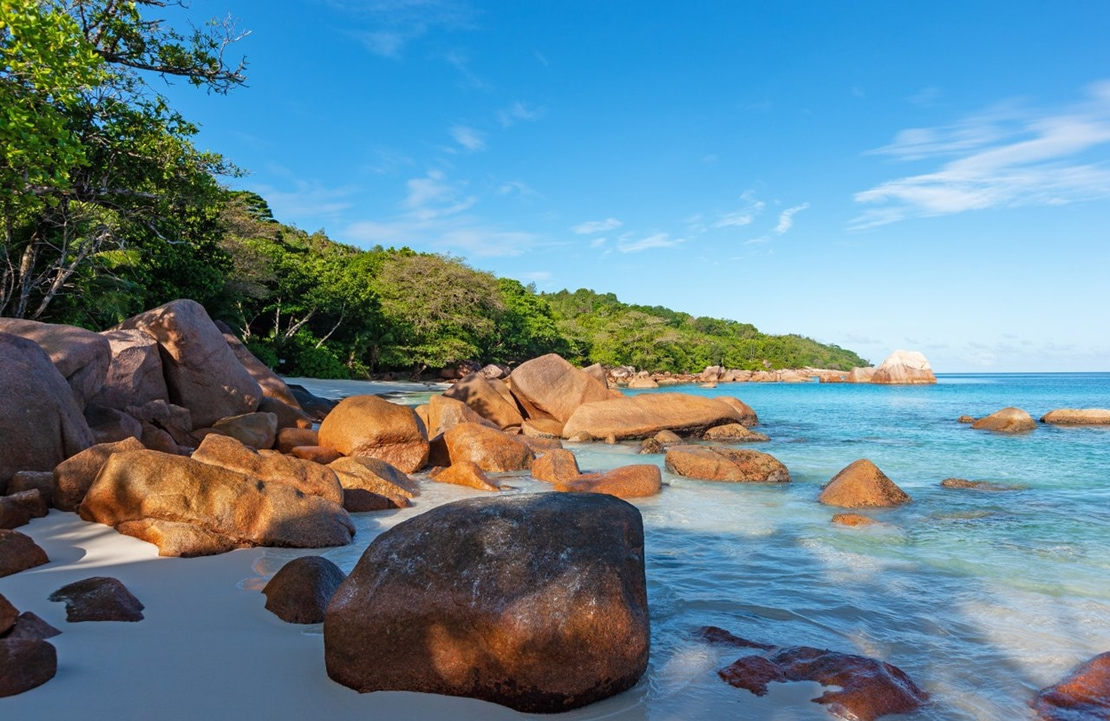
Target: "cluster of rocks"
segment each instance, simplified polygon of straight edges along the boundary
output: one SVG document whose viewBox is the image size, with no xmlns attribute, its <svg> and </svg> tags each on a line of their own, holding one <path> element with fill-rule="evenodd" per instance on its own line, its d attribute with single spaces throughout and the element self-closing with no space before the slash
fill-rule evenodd
<svg viewBox="0 0 1110 721">
<path fill-rule="evenodd" d="M 1007 407 L 980 419 L 965 415 L 957 419 L 960 423 L 970 424 L 972 429 L 992 431 L 999 433 L 1022 433 L 1035 430 L 1039 425 L 1028 412 L 1016 407 Z M 1110 409 L 1089 408 L 1087 409 L 1057 409 L 1044 414 L 1040 419 L 1040 424 L 1064 426 L 1089 426 L 1110 425 Z"/>
</svg>

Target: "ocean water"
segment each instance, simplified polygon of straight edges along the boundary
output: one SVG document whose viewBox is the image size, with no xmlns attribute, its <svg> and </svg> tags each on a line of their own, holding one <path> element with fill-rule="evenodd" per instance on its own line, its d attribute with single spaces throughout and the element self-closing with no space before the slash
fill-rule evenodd
<svg viewBox="0 0 1110 721">
<path fill-rule="evenodd" d="M 634 690 L 559 717 L 570 719 L 829 719 L 827 709 L 809 701 L 822 692 L 816 683 L 774 684 L 761 699 L 721 681 L 716 672 L 746 652 L 707 645 L 695 637 L 700 626 L 717 625 L 746 638 L 781 645 L 809 645 L 880 658 L 905 670 L 933 699 L 924 710 L 892 719 L 1003 721 L 1034 718 L 1027 704 L 1038 689 L 1058 681 L 1076 664 L 1110 649 L 1110 428 L 1044 426 L 1017 436 L 975 431 L 955 420 L 961 415 L 983 416 L 1007 406 L 1021 407 L 1036 418 L 1055 408 L 1110 407 L 1110 374 L 941 375 L 937 386 L 903 387 L 836 384 L 722 384 L 713 390 L 687 386 L 661 390 L 737 397 L 752 405 L 770 442 L 747 445 L 774 455 L 789 468 L 793 482 L 781 485 L 711 483 L 665 475 L 661 495 L 632 501 L 644 515 L 653 648 L 648 672 Z M 817 503 L 819 488 L 844 466 L 862 457 L 873 461 L 914 499 L 897 509 L 863 511 L 881 524 L 848 529 L 829 522 L 839 510 Z M 376 534 L 431 506 L 482 493 L 424 481 L 424 492 L 411 510 L 355 516 L 359 531 L 354 545 L 325 553 L 348 571 Z M 662 455 L 637 455 L 637 444 L 567 444 L 586 471 L 635 463 L 663 463 Z M 951 490 L 938 484 L 950 476 L 1009 486 L 1005 491 Z M 528 477 L 509 475 L 501 480 L 515 492 L 540 492 L 549 487 Z M 261 576 L 273 573 L 291 552 L 271 548 L 258 565 Z"/>
</svg>

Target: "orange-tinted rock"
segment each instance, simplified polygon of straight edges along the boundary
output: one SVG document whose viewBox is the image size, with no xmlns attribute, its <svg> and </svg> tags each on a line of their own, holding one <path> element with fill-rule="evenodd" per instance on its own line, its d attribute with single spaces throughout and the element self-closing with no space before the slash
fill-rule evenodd
<svg viewBox="0 0 1110 721">
<path fill-rule="evenodd" d="M 452 465 L 465 461 L 472 461 L 486 472 L 503 472 L 529 469 L 535 455 L 528 446 L 514 437 L 492 428 L 472 423 L 463 423 L 452 428 L 442 436 Z"/>
<path fill-rule="evenodd" d="M 486 491 L 500 491 L 499 487 L 491 482 L 483 470 L 474 461 L 460 460 L 448 467 L 434 469 L 429 476 L 435 482 L 464 486 Z"/>
<path fill-rule="evenodd" d="M 659 384 L 656 381 L 649 377 L 634 377 L 628 382 L 627 387 L 630 389 L 654 389 L 659 388 Z"/>
<path fill-rule="evenodd" d="M 1009 407 L 998 411 L 973 423 L 970 427 L 977 430 L 986 430 L 1005 433 L 1017 433 L 1030 431 L 1036 429 L 1036 422 L 1026 411 L 1013 407 Z"/>
<path fill-rule="evenodd" d="M 928 702 L 928 695 L 902 671 L 893 665 L 872 658 L 807 647 L 789 647 L 764 655 L 746 656 L 718 672 L 731 685 L 746 689 L 759 696 L 766 695 L 769 682 L 810 681 L 837 688 L 827 690 L 813 702 L 827 706 L 839 716 L 865 721 L 871 721 L 885 715 L 910 713 Z"/>
<path fill-rule="evenodd" d="M 990 491 L 1002 491 L 1017 490 L 1017 487 L 994 483 L 986 481 L 975 481 L 957 478 L 948 478 L 941 481 L 940 485 L 945 488 Z"/>
<path fill-rule="evenodd" d="M 551 419 L 530 419 L 523 422 L 521 429 L 522 434 L 528 437 L 537 438 L 562 438 L 563 432 L 563 424 L 557 420 Z"/>
<path fill-rule="evenodd" d="M 776 648 L 774 645 L 757 642 L 737 636 L 726 630 L 715 626 L 706 626 L 698 630 L 697 636 L 703 640 L 711 644 L 743 648 L 755 648 L 763 650 L 772 650 Z"/>
<path fill-rule="evenodd" d="M 17 531 L 0 529 L 0 578 L 50 562 L 48 556 L 31 538 Z"/>
<path fill-rule="evenodd" d="M 398 507 L 408 507 L 407 500 L 419 495 L 419 487 L 407 474 L 379 459 L 367 457 L 344 457 L 332 462 L 329 466 L 337 475 L 344 490 L 364 490 L 384 496 L 393 500 Z"/>
<path fill-rule="evenodd" d="M 283 453 L 290 453 L 293 448 L 300 446 L 319 446 L 318 435 L 314 429 L 290 428 L 282 428 L 278 432 L 274 448 Z"/>
<path fill-rule="evenodd" d="M 462 423 L 476 423 L 500 430 L 500 426 L 482 416 L 463 401 L 441 395 L 442 396 L 432 396 L 429 400 L 427 414 L 427 429 L 429 438 L 437 436 Z"/>
<path fill-rule="evenodd" d="M 524 420 L 516 403 L 511 395 L 506 396 L 508 390 L 503 382 L 489 379 L 479 372 L 467 376 L 457 382 L 442 395 L 446 397 L 461 401 L 481 416 L 503 429 L 521 426 Z"/>
<path fill-rule="evenodd" d="M 242 366 L 201 304 L 188 300 L 176 300 L 133 317 L 120 325 L 118 329 L 137 329 L 146 332 L 159 343 L 170 403 L 190 409 L 195 427 L 206 427 L 221 418 L 255 411 L 263 395 L 260 386 Z"/>
<path fill-rule="evenodd" d="M 339 452 L 327 447 L 316 445 L 310 446 L 298 446 L 291 449 L 287 454 L 299 459 L 323 465 L 327 465 L 343 457 Z"/>
<path fill-rule="evenodd" d="M 1110 718 L 1110 651 L 1094 657 L 1076 668 L 1061 682 L 1041 690 L 1030 704 L 1041 721 L 1101 721 Z"/>
<path fill-rule="evenodd" d="M 76 510 L 101 469 L 111 455 L 116 453 L 144 449 L 143 443 L 133 438 L 128 438 L 119 442 L 95 445 L 75 455 L 58 465 L 54 470 L 52 476 L 52 495 L 54 506 L 60 510 L 71 512 Z"/>
<path fill-rule="evenodd" d="M 601 493 L 623 498 L 649 497 L 658 494 L 662 487 L 661 471 L 658 466 L 653 464 L 638 464 L 616 468 L 603 473 L 585 474 L 574 479 L 555 483 L 555 490 L 562 492 L 576 492 Z"/>
<path fill-rule="evenodd" d="M 380 459 L 407 473 L 418 471 L 427 464 L 429 449 L 428 439 L 413 410 L 409 407 L 394 404 L 372 395 L 361 395 L 344 398 L 325 418 L 318 431 L 319 445 L 330 447 L 347 456 L 366 456 Z"/>
<path fill-rule="evenodd" d="M 832 523 L 845 526 L 853 527 L 873 525 L 877 523 L 875 520 L 863 515 L 850 513 L 835 514 L 832 518 Z"/>
<path fill-rule="evenodd" d="M 758 425 L 758 418 L 756 412 L 748 405 L 739 399 L 729 396 L 716 396 L 713 398 L 730 406 L 736 410 L 740 416 L 738 422 L 745 427 L 750 427 Z"/>
<path fill-rule="evenodd" d="M 0 640 L 0 697 L 7 697 L 16 695 L 37 687 L 53 678 L 57 670 L 57 655 L 55 647 L 46 641 L 38 639 L 21 639 L 5 638 Z"/>
<path fill-rule="evenodd" d="M 971 416 L 967 415 L 962 415 L 957 418 L 957 422 L 963 424 L 974 424 L 977 419 Z"/>
<path fill-rule="evenodd" d="M 62 587 L 49 596 L 51 602 L 65 602 L 67 623 L 110 621 L 136 622 L 143 619 L 143 604 L 117 579 L 109 577 L 91 577 Z"/>
<path fill-rule="evenodd" d="M 1105 425 L 1110 424 L 1110 409 L 1090 408 L 1086 409 L 1057 409 L 1050 412 L 1041 417 L 1040 422 L 1058 425 Z"/>
<path fill-rule="evenodd" d="M 879 366 L 875 370 L 869 381 L 874 384 L 908 384 L 912 385 L 927 384 L 936 384 L 936 378 L 925 356 L 919 352 L 915 351 L 896 350 Z"/>
<path fill-rule="evenodd" d="M 561 440 L 553 438 L 534 438 L 522 435 L 516 435 L 515 438 L 533 451 L 533 453 L 538 454 L 553 450 L 563 449 L 563 445 Z"/>
<path fill-rule="evenodd" d="M 722 425 L 707 429 L 703 435 L 704 440 L 715 441 L 724 441 L 737 443 L 752 442 L 764 442 L 769 440 L 769 436 L 753 431 L 738 423 Z"/>
<path fill-rule="evenodd" d="M 534 460 L 531 469 L 531 475 L 538 480 L 550 483 L 556 483 L 568 481 L 578 477 L 581 473 L 577 463 L 576 457 L 571 451 L 563 449 L 558 449 L 545 452 Z"/>
<path fill-rule="evenodd" d="M 342 488 L 334 470 L 321 464 L 277 453 L 261 453 L 228 436 L 213 434 L 205 437 L 192 456 L 193 460 L 233 471 L 262 481 L 287 485 L 307 495 L 316 496 L 341 505 L 343 501 Z"/>
<path fill-rule="evenodd" d="M 565 424 L 580 405 L 612 398 L 614 394 L 595 378 L 572 365 L 556 354 L 549 354 L 525 362 L 512 371 L 510 379 L 512 393 L 526 411 L 529 418 L 552 418 Z"/>
<path fill-rule="evenodd" d="M 233 550 L 250 547 L 255 544 L 245 540 L 233 538 L 191 523 L 149 518 L 121 522 L 116 525 L 117 532 L 152 544 L 158 547 L 160 556 L 187 558 L 222 554 Z"/>
<path fill-rule="evenodd" d="M 601 494 L 557 494 L 545 493 L 469 499 L 434 508 L 385 531 L 372 542 L 331 601 L 324 624 L 325 661 L 330 678 L 357 691 L 402 690 L 479 698 L 527 713 L 554 713 L 587 705 L 634 686 L 647 667 L 650 633 L 643 559 L 643 530 L 639 512 L 626 502 Z"/>
<path fill-rule="evenodd" d="M 180 523 L 196 527 L 201 532 L 193 535 L 205 540 L 197 552 L 220 546 L 211 537 L 227 539 L 227 546 L 251 546 L 318 547 L 344 545 L 350 542 L 354 529 L 347 514 L 337 502 L 305 494 L 286 483 L 267 483 L 231 470 L 192 459 L 146 450 L 115 454 L 108 460 L 79 509 L 81 518 L 113 526 L 125 534 L 129 529 L 128 522 L 145 522 L 134 527 L 144 528 L 151 521 L 159 522 L 162 535 L 173 528 L 165 523 Z M 165 546 L 159 546 L 161 552 L 184 547 L 175 537 Z"/>
<path fill-rule="evenodd" d="M 823 488 L 818 500 L 824 504 L 848 508 L 893 506 L 910 502 L 910 497 L 903 491 L 873 463 L 866 459 L 859 459 L 838 472 Z"/>
<path fill-rule="evenodd" d="M 779 460 L 768 454 L 753 450 L 711 446 L 680 445 L 667 448 L 665 460 L 666 468 L 669 472 L 682 476 L 702 480 L 736 482 L 783 483 L 790 481 L 789 471 Z"/>
<path fill-rule="evenodd" d="M 323 623 L 328 603 L 346 576 L 332 561 L 319 556 L 308 556 L 294 559 L 285 564 L 273 577 L 261 591 L 267 597 L 265 608 L 286 622 L 298 624 Z"/>
<path fill-rule="evenodd" d="M 877 369 L 874 367 L 856 367 L 851 369 L 845 378 L 845 382 L 852 383 L 870 383 Z"/>
<path fill-rule="evenodd" d="M 72 389 L 41 347 L 33 341 L 6 333 L 0 333 L 0 456 L 0 487 L 4 487 L 12 475 L 19 471 L 50 471 L 60 462 L 92 445 L 92 435 Z"/>
<path fill-rule="evenodd" d="M 220 434 L 234 438 L 242 443 L 255 449 L 269 449 L 274 447 L 278 427 L 277 416 L 272 413 L 255 412 L 219 419 L 211 427 Z"/>
<path fill-rule="evenodd" d="M 583 431 L 595 438 L 604 438 L 611 435 L 618 439 L 635 439 L 649 437 L 664 429 L 689 434 L 700 433 L 711 427 L 728 423 L 741 423 L 744 417 L 737 409 L 727 403 L 717 399 L 678 393 L 653 393 L 612 399 L 584 404 L 578 408 L 564 426 L 564 436 L 569 438 Z"/>
</svg>

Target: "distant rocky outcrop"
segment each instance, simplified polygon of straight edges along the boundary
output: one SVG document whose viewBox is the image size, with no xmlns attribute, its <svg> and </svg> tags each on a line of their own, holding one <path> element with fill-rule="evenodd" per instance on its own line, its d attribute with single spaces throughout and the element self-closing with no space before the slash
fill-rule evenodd
<svg viewBox="0 0 1110 721">
<path fill-rule="evenodd" d="M 936 384 L 936 378 L 928 361 L 922 353 L 916 351 L 896 350 L 881 364 L 876 368 L 870 382 L 874 384 L 903 385 Z"/>
</svg>

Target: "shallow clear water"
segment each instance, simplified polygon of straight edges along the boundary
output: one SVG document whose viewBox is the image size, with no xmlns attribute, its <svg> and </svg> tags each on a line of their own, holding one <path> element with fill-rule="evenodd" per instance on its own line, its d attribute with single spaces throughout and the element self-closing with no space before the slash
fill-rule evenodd
<svg viewBox="0 0 1110 721">
<path fill-rule="evenodd" d="M 698 627 L 717 624 L 741 636 L 780 645 L 810 645 L 878 657 L 904 669 L 933 699 L 929 707 L 904 719 L 1032 719 L 1027 703 L 1035 691 L 1060 679 L 1073 666 L 1110 647 L 1110 428 L 1041 428 L 1013 437 L 974 430 L 955 421 L 961 415 L 983 416 L 1007 406 L 1019 406 L 1037 418 L 1053 408 L 1110 407 L 1110 374 L 945 375 L 936 386 L 909 387 L 827 384 L 721 384 L 715 390 L 680 386 L 669 391 L 739 397 L 756 409 L 769 442 L 751 446 L 775 455 L 790 468 L 793 483 L 785 485 L 714 484 L 664 475 L 667 486 L 659 496 L 634 501 L 644 516 L 653 648 L 649 670 L 635 690 L 565 716 L 574 719 L 711 719 L 726 716 L 757 719 L 828 719 L 825 709 L 808 701 L 821 691 L 815 684 L 772 684 L 772 692 L 761 700 L 720 680 L 715 672 L 744 653 L 705 645 L 693 636 Z M 914 499 L 899 509 L 865 512 L 882 523 L 865 529 L 831 525 L 835 509 L 816 503 L 820 486 L 857 458 L 870 458 Z M 349 571 L 367 544 L 381 531 L 433 505 L 481 493 L 427 482 L 414 508 L 392 513 L 359 515 L 355 545 L 325 554 Z M 662 456 L 637 456 L 635 445 L 569 444 L 583 469 L 598 470 L 632 463 L 663 462 Z M 944 489 L 939 481 L 952 476 L 1016 487 L 1002 492 Z M 517 476 L 503 479 L 518 492 L 547 491 L 547 485 Z M 259 573 L 267 576 L 284 562 L 283 551 L 270 550 L 260 564 Z"/>
</svg>

